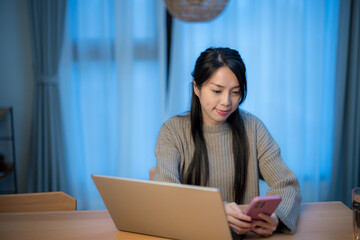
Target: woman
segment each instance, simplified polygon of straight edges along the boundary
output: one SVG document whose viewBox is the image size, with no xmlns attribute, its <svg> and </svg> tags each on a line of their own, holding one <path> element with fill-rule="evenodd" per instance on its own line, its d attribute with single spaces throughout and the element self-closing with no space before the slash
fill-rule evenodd
<svg viewBox="0 0 360 240">
<path fill-rule="evenodd" d="M 159 134 L 155 151 L 157 162 L 155 173 L 155 181 L 161 181 L 206 186 L 219 188 L 224 201 L 229 226 L 236 234 L 244 234 L 251 231 L 263 236 L 271 235 L 275 230 L 290 232 L 295 232 L 296 222 L 301 201 L 301 194 L 297 178 L 282 160 L 278 146 L 262 122 L 254 116 L 238 108 L 246 98 L 247 86 L 245 71 L 245 66 L 238 52 L 228 48 L 209 48 L 201 54 L 197 60 L 193 73 L 193 88 L 190 113 L 182 116 L 176 116 L 164 123 Z M 281 195 L 283 200 L 272 216 L 260 215 L 263 220 L 251 222 L 251 218 L 242 212 L 237 204 L 248 204 L 254 197 L 259 195 L 259 179 L 265 180 L 270 188 L 266 195 Z"/>
</svg>

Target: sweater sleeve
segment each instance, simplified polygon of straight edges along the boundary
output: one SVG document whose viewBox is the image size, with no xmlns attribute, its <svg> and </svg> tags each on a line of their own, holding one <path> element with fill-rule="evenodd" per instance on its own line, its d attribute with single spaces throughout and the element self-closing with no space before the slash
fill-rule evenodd
<svg viewBox="0 0 360 240">
<path fill-rule="evenodd" d="M 164 123 L 159 133 L 155 149 L 155 154 L 157 161 L 155 171 L 154 180 L 156 181 L 176 183 L 181 183 L 180 176 L 179 165 L 180 167 L 180 154 L 177 146 L 179 145 L 180 141 L 176 134 L 174 129 L 171 125 L 169 121 Z"/>
<path fill-rule="evenodd" d="M 266 195 L 282 195 L 282 200 L 275 213 L 276 213 L 281 223 L 278 230 L 281 231 L 291 233 L 295 233 L 297 220 L 299 214 L 300 206 L 302 198 L 299 183 L 296 176 L 286 165 L 281 156 L 279 147 L 263 123 L 259 119 L 256 126 L 257 142 L 257 149 L 260 173 L 270 188 Z"/>
</svg>

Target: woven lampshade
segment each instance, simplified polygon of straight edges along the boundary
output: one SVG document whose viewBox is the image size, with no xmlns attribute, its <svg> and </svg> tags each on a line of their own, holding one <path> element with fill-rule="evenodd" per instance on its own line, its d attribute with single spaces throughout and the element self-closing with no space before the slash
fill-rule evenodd
<svg viewBox="0 0 360 240">
<path fill-rule="evenodd" d="M 166 6 L 171 15 L 181 20 L 189 22 L 201 22 L 213 20 L 215 18 L 224 10 L 229 0 L 165 0 Z"/>
</svg>

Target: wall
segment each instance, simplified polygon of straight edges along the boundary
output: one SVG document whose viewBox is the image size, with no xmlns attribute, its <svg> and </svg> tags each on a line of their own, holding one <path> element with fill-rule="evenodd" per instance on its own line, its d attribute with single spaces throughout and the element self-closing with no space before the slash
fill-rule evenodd
<svg viewBox="0 0 360 240">
<path fill-rule="evenodd" d="M 14 115 L 16 155 L 17 160 L 16 165 L 17 169 L 18 188 L 20 192 L 26 192 L 27 186 L 27 171 L 30 152 L 31 120 L 33 100 L 33 89 L 34 85 L 33 80 L 31 43 L 30 28 L 28 19 L 27 0 L 1 0 L 0 3 L 0 92 L 0 107 L 5 107 L 12 106 L 14 110 Z"/>
</svg>

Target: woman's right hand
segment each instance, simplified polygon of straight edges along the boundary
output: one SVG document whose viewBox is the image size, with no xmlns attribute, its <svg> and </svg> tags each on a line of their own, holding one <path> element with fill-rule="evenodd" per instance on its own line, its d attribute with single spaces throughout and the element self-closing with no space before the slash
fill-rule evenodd
<svg viewBox="0 0 360 240">
<path fill-rule="evenodd" d="M 240 234 L 244 234 L 254 229 L 256 225 L 254 223 L 250 223 L 252 218 L 246 215 L 245 215 L 238 205 L 234 202 L 230 203 L 226 203 L 225 205 L 225 209 L 229 226 L 235 233 Z"/>
</svg>

